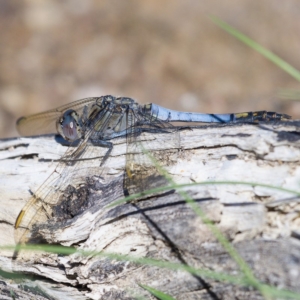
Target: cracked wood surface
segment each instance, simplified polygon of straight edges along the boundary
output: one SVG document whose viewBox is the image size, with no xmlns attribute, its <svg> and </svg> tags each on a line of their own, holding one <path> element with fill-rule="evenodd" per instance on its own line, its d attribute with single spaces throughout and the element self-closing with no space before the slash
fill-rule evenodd
<svg viewBox="0 0 300 300">
<path fill-rule="evenodd" d="M 39 228 L 39 232 L 48 243 L 71 245 L 84 249 L 113 252 L 141 257 L 147 257 L 188 264 L 195 267 L 235 275 L 241 274 L 239 268 L 217 241 L 211 232 L 195 214 L 178 193 L 170 192 L 108 209 L 106 205 L 124 196 L 122 184 L 125 158 L 125 139 L 115 139 L 112 154 L 100 173 L 95 172 L 93 180 L 81 179 L 89 189 L 87 201 L 92 204 L 73 218 L 66 221 L 50 222 Z M 232 243 L 259 279 L 268 284 L 300 292 L 300 201 L 292 194 L 263 187 L 247 185 L 201 185 L 184 188 L 198 205 Z M 300 123 L 292 121 L 285 123 L 206 126 L 180 131 L 181 149 L 175 164 L 167 166 L 168 171 L 177 183 L 192 183 L 206 181 L 242 181 L 263 183 L 299 191 L 300 177 Z M 249 289 L 182 272 L 94 257 L 69 256 L 21 253 L 17 260 L 12 262 L 9 251 L 0 251 L 0 264 L 2 269 L 8 272 L 12 270 L 39 276 L 34 282 L 43 292 L 38 295 L 46 300 L 48 296 L 67 299 L 130 299 L 135 294 L 150 296 L 138 286 L 138 282 L 153 287 L 180 299 L 263 299 L 259 293 Z M 52 161 L 60 158 L 67 148 L 56 142 L 53 136 L 2 140 L 0 144 L 0 221 L 1 245 L 13 244 L 13 226 L 17 215 L 31 195 L 54 170 L 56 163 Z M 79 190 L 79 183 L 70 182 L 75 192 Z M 164 144 L 158 137 L 155 143 Z M 101 156 L 106 150 L 99 149 Z M 10 283 L 11 290 L 17 288 Z"/>
</svg>

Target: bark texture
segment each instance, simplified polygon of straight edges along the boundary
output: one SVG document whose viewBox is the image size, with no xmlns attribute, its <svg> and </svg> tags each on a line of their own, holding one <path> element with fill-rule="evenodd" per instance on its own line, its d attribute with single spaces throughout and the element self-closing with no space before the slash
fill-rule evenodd
<svg viewBox="0 0 300 300">
<path fill-rule="evenodd" d="M 81 184 L 70 179 L 68 190 L 60 191 L 66 195 L 66 202 L 71 213 L 67 220 L 61 217 L 40 227 L 39 232 L 47 242 L 92 250 L 112 252 L 127 255 L 165 260 L 170 262 L 185 263 L 197 268 L 235 275 L 242 274 L 240 269 L 209 229 L 194 212 L 177 191 L 171 191 L 134 202 L 108 208 L 107 205 L 123 197 L 123 183 L 126 139 L 116 139 L 111 156 L 102 168 L 94 169 L 90 176 L 83 172 Z M 67 256 L 53 254 L 21 253 L 15 261 L 11 259 L 12 251 L 0 251 L 0 264 L 3 271 L 30 274 L 32 280 L 16 284 L 5 278 L 0 284 L 0 292 L 3 299 L 11 299 L 9 293 L 20 295 L 36 295 L 36 299 L 132 299 L 136 295 L 152 297 L 137 284 L 144 284 L 165 292 L 178 299 L 264 299 L 255 289 L 217 281 L 210 278 L 197 276 L 184 272 L 97 257 L 83 257 L 76 254 Z M 278 190 L 252 185 L 223 185 L 195 185 L 184 189 L 234 246 L 251 268 L 257 278 L 267 284 L 300 292 L 300 201 L 297 195 Z M 207 126 L 180 130 L 180 149 L 177 159 L 166 165 L 168 171 L 177 183 L 191 183 L 207 181 L 236 181 L 255 182 L 300 191 L 300 123 L 293 121 L 284 123 Z M 0 141 L 0 223 L 1 245 L 14 245 L 14 223 L 23 206 L 54 170 L 57 163 L 52 161 L 61 158 L 67 147 L 57 143 L 53 136 L 43 137 L 10 139 Z M 158 136 L 150 143 L 158 143 L 168 152 L 168 144 Z"/>
</svg>

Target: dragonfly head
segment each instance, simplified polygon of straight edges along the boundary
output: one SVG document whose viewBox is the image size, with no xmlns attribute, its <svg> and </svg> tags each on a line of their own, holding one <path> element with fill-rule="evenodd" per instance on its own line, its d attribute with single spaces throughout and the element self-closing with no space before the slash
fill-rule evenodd
<svg viewBox="0 0 300 300">
<path fill-rule="evenodd" d="M 68 110 L 63 113 L 63 114 L 58 120 L 56 124 L 57 130 L 60 135 L 66 140 L 70 142 L 76 141 L 82 137 L 82 125 L 79 117 L 76 111 L 74 110 Z"/>
</svg>

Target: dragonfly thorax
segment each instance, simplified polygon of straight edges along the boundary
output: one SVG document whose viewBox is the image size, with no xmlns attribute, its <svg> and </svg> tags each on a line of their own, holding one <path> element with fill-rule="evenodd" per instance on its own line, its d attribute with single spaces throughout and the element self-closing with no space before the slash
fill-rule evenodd
<svg viewBox="0 0 300 300">
<path fill-rule="evenodd" d="M 79 116 L 75 110 L 67 110 L 58 120 L 56 124 L 57 130 L 60 135 L 66 140 L 70 142 L 76 141 L 82 137 L 82 127 Z"/>
</svg>

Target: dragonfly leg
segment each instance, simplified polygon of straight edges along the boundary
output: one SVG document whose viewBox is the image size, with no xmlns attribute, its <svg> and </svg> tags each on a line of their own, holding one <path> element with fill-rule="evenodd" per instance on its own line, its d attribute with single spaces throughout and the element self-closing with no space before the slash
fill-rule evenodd
<svg viewBox="0 0 300 300">
<path fill-rule="evenodd" d="M 86 106 L 84 106 L 82 115 L 81 122 L 83 127 L 86 127 L 88 119 L 88 107 Z"/>
<path fill-rule="evenodd" d="M 98 140 L 95 139 L 91 140 L 91 141 L 93 145 L 103 147 L 108 148 L 108 149 L 103 158 L 100 165 L 101 166 L 103 165 L 109 156 L 113 148 L 113 143 L 103 140 Z"/>
</svg>

